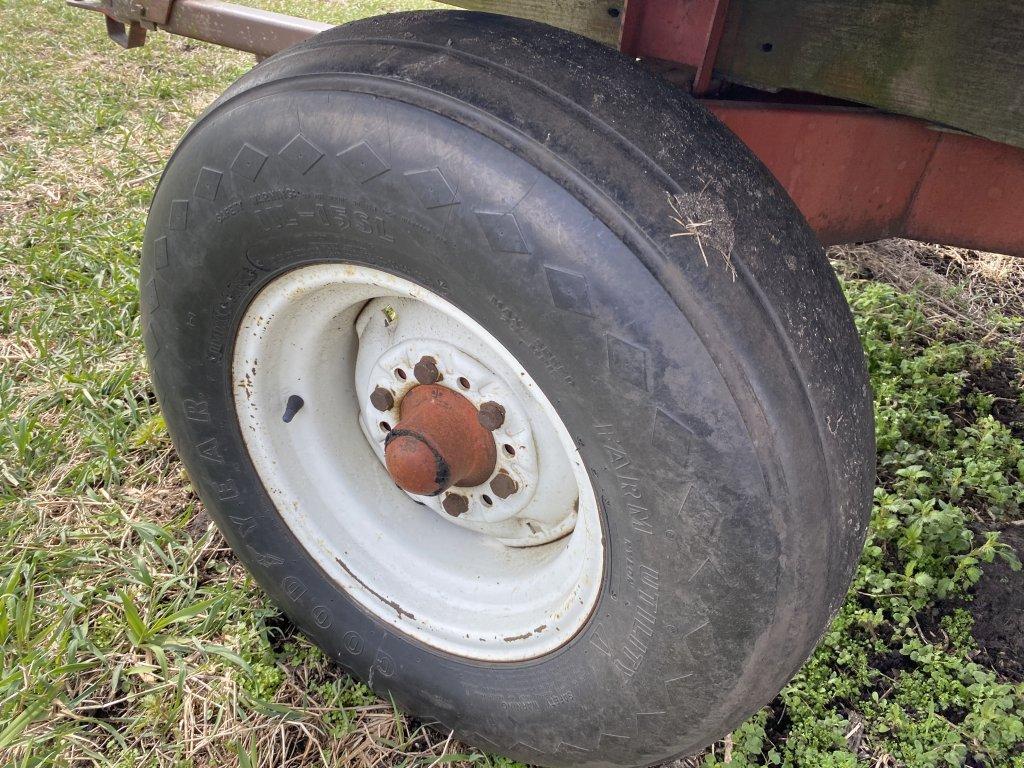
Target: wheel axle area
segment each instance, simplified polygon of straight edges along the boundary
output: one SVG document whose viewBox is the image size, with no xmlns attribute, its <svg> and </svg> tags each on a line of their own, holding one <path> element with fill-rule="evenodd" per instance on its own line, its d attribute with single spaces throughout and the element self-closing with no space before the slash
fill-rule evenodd
<svg viewBox="0 0 1024 768">
<path fill-rule="evenodd" d="M 472 487 L 485 482 L 493 474 L 497 459 L 495 442 L 491 432 L 479 423 L 477 410 L 467 398 L 449 388 L 435 384 L 421 384 L 410 389 L 401 402 L 401 419 L 385 440 L 385 458 L 388 471 L 394 481 L 405 491 L 419 495 L 435 496 L 453 486 Z"/>
</svg>

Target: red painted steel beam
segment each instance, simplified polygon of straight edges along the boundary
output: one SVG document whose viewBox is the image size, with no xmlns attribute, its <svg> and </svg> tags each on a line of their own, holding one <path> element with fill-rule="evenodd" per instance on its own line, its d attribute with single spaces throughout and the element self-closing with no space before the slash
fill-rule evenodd
<svg viewBox="0 0 1024 768">
<path fill-rule="evenodd" d="M 728 0 L 712 0 L 713 6 L 710 13 L 711 18 L 705 33 L 703 54 L 698 65 L 692 88 L 693 95 L 702 96 L 708 93 L 711 89 L 713 69 L 724 30 L 726 13 L 728 6 Z"/>
<path fill-rule="evenodd" d="M 629 56 L 661 59 L 699 68 L 704 61 L 706 52 L 713 48 L 712 54 L 716 51 L 721 34 L 727 4 L 726 0 L 627 0 L 620 39 L 620 49 Z"/>
<path fill-rule="evenodd" d="M 788 191 L 825 245 L 898 236 L 1024 256 L 1024 149 L 940 129 L 918 120 L 890 115 L 866 109 L 721 101 L 703 102 L 761 159 Z"/>
<path fill-rule="evenodd" d="M 958 134 L 942 134 L 903 223 L 903 233 L 911 238 L 941 243 L 959 244 L 984 250 L 1024 256 L 1024 150 L 982 139 Z"/>
<path fill-rule="evenodd" d="M 1024 256 L 1024 150 L 967 135 L 945 131 L 924 122 L 865 109 L 725 101 L 704 102 L 756 153 L 787 189 L 825 244 L 871 240 L 896 235 Z M 707 93 L 728 6 L 727 0 L 627 0 L 620 43 L 621 50 L 631 56 L 675 62 L 695 68 L 694 94 Z"/>
<path fill-rule="evenodd" d="M 713 68 L 724 29 L 728 0 L 626 0 L 625 11 L 620 34 L 620 50 L 630 56 L 651 59 L 663 59 L 691 67 L 696 71 L 690 91 L 696 95 L 705 95 L 711 88 Z"/>
<path fill-rule="evenodd" d="M 683 64 L 696 70 L 691 92 L 702 96 L 710 91 L 714 64 L 725 25 L 728 0 L 627 0 L 620 36 L 620 50 L 630 56 L 651 59 L 661 59 Z"/>
</svg>

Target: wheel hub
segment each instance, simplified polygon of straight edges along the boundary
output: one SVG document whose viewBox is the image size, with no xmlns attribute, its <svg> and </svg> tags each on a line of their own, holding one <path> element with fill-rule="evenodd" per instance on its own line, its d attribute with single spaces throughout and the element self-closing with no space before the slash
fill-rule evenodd
<svg viewBox="0 0 1024 768">
<path fill-rule="evenodd" d="M 356 384 L 360 402 L 362 430 L 394 483 L 417 502 L 434 510 L 446 521 L 490 536 L 509 546 L 534 546 L 553 541 L 572 531 L 577 521 L 577 490 L 564 459 L 564 452 L 551 441 L 551 433 L 542 423 L 531 388 L 525 388 L 496 360 L 480 359 L 462 328 L 420 302 L 398 299 L 369 301 L 355 324 L 359 339 Z"/>
<path fill-rule="evenodd" d="M 485 483 L 495 470 L 496 448 L 492 434 L 479 423 L 477 409 L 463 396 L 451 389 L 435 384 L 422 384 L 412 388 L 405 396 L 401 404 L 401 420 L 385 438 L 385 456 L 388 472 L 401 488 L 411 494 L 435 496 L 453 486 L 472 487 Z"/>
</svg>

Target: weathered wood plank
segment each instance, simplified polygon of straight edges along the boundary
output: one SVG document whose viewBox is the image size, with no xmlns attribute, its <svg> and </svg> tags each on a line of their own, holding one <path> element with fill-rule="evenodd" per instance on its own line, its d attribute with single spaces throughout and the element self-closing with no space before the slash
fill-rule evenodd
<svg viewBox="0 0 1024 768">
<path fill-rule="evenodd" d="M 614 47 L 618 46 L 624 0 L 440 0 L 447 4 L 475 10 L 502 14 L 535 20 L 576 32 Z"/>
<path fill-rule="evenodd" d="M 730 0 L 725 30 L 714 69 L 718 77 L 771 90 L 789 88 L 862 103 L 896 113 L 923 118 L 1024 148 L 1024 0 Z M 445 0 L 452 5 L 534 19 L 567 29 L 618 47 L 625 0 Z"/>
<path fill-rule="evenodd" d="M 1024 0 L 872 0 L 866 3 L 849 0 L 731 0 L 724 35 L 714 69 L 727 79 L 767 88 L 790 88 L 845 99 L 946 124 L 1002 142 L 1024 147 Z"/>
</svg>

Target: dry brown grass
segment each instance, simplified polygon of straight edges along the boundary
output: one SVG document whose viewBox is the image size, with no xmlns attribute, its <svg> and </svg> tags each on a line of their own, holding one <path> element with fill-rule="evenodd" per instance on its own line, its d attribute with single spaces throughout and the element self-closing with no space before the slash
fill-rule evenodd
<svg viewBox="0 0 1024 768">
<path fill-rule="evenodd" d="M 841 272 L 878 279 L 919 297 L 923 311 L 938 323 L 960 322 L 971 335 L 985 341 L 1006 338 L 1024 341 L 1024 323 L 1015 330 L 1007 329 L 1005 318 L 1024 318 L 1024 258 L 895 238 L 865 244 L 833 246 L 828 253 Z"/>
</svg>

